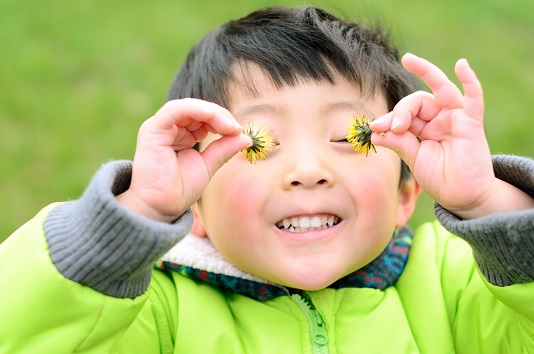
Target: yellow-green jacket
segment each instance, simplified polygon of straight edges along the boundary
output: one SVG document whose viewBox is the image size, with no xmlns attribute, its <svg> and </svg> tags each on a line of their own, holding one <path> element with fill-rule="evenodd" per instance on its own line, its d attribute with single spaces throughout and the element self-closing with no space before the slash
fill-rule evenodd
<svg viewBox="0 0 534 354">
<path fill-rule="evenodd" d="M 427 223 L 416 230 L 404 270 L 395 283 L 383 289 L 364 287 L 328 288 L 296 295 L 282 294 L 261 301 L 249 295 L 228 290 L 204 280 L 202 271 L 194 278 L 172 270 L 150 267 L 157 258 L 173 256 L 173 245 L 187 233 L 191 215 L 187 213 L 173 225 L 162 225 L 134 216 L 114 204 L 112 195 L 128 184 L 129 163 L 117 162 L 103 167 L 79 201 L 48 206 L 0 246 L 0 353 L 356 353 L 534 353 L 534 256 L 534 214 L 532 210 L 493 216 L 473 221 L 460 221 L 437 205 L 437 217 L 447 228 L 459 231 L 467 242 L 445 230 L 439 223 Z M 526 159 L 503 157 L 496 160 L 496 173 L 501 168 L 507 171 L 519 168 L 528 176 L 506 178 L 509 182 L 521 186 L 527 193 L 534 194 L 533 161 Z M 198 245 L 192 236 L 186 236 L 181 243 L 185 244 L 180 252 L 194 251 Z M 222 271 L 257 282 L 262 281 L 224 266 Z"/>
</svg>

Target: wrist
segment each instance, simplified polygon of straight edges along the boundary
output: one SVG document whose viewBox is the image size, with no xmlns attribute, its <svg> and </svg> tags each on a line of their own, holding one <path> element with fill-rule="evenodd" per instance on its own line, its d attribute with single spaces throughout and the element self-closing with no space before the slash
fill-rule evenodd
<svg viewBox="0 0 534 354">
<path fill-rule="evenodd" d="M 116 196 L 117 203 L 123 207 L 138 215 L 140 215 L 155 221 L 158 221 L 167 223 L 171 223 L 178 218 L 177 217 L 163 214 L 147 203 L 130 190 L 128 190 Z"/>
<path fill-rule="evenodd" d="M 490 189 L 490 193 L 469 207 L 460 209 L 444 207 L 452 213 L 465 220 L 473 219 L 496 213 L 504 213 L 529 209 L 534 208 L 534 199 L 518 188 L 500 179 L 495 179 L 494 186 Z"/>
</svg>

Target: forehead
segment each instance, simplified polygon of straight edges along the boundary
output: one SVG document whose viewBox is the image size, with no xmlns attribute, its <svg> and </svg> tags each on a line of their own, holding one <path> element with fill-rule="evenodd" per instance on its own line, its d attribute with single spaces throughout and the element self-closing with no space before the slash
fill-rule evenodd
<svg viewBox="0 0 534 354">
<path fill-rule="evenodd" d="M 228 86 L 229 100 L 227 108 L 238 118 L 238 116 L 254 113 L 261 113 L 276 110 L 276 105 L 272 103 L 276 97 L 280 97 L 282 92 L 289 88 L 293 88 L 302 85 L 329 87 L 337 92 L 341 92 L 344 94 L 335 97 L 329 96 L 320 98 L 320 104 L 313 102 L 315 106 L 319 107 L 327 113 L 334 110 L 343 110 L 352 111 L 363 114 L 372 119 L 378 114 L 384 114 L 387 109 L 387 102 L 384 94 L 378 90 L 373 94 L 361 92 L 357 83 L 353 83 L 341 76 L 336 70 L 332 70 L 334 82 L 330 82 L 326 79 L 320 80 L 298 77 L 294 84 L 274 83 L 270 75 L 255 63 L 244 63 L 233 66 L 234 79 L 229 82 Z"/>
<path fill-rule="evenodd" d="M 229 81 L 228 85 L 229 101 L 229 105 L 228 109 L 232 111 L 239 102 L 243 100 L 250 100 L 267 95 L 279 89 L 274 84 L 265 70 L 255 63 L 243 61 L 232 64 L 233 80 Z"/>
</svg>

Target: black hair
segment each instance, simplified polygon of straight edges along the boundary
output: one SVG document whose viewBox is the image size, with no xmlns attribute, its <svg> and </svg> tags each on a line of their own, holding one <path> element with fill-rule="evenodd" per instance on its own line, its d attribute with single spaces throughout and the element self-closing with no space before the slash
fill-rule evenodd
<svg viewBox="0 0 534 354">
<path fill-rule="evenodd" d="M 239 81 L 236 75 L 236 67 L 246 68 L 250 62 L 259 66 L 276 87 L 281 88 L 285 85 L 294 86 L 302 80 L 325 80 L 335 85 L 335 72 L 357 85 L 363 95 L 385 94 L 389 110 L 403 97 L 419 89 L 418 83 L 400 64 L 398 49 L 392 45 L 389 34 L 378 25 L 373 28 L 357 23 L 342 20 L 323 10 L 312 7 L 272 7 L 256 11 L 245 17 L 228 22 L 205 36 L 189 53 L 173 82 L 168 97 L 170 99 L 192 97 L 214 102 L 228 109 L 231 102 L 229 95 L 229 84 Z M 409 168 L 402 161 L 401 174 L 401 183 L 412 177 Z M 247 87 L 251 93 L 255 93 L 254 84 L 249 82 Z"/>
</svg>

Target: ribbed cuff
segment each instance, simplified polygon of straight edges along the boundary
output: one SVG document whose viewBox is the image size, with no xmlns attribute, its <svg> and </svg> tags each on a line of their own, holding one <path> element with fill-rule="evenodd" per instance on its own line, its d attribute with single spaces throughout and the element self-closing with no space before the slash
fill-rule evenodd
<svg viewBox="0 0 534 354">
<path fill-rule="evenodd" d="M 52 260 L 57 269 L 67 278 L 90 287 L 104 294 L 120 298 L 134 298 L 145 292 L 150 281 L 153 263 L 189 232 L 193 219 L 191 211 L 188 211 L 172 224 L 158 222 L 138 215 L 119 205 L 114 197 L 129 188 L 131 177 L 131 161 L 116 161 L 104 165 L 96 174 L 87 189 L 79 200 L 61 204 L 54 208 L 45 220 L 44 228 Z"/>
<path fill-rule="evenodd" d="M 497 286 L 503 286 L 534 281 L 534 209 L 506 213 L 494 214 L 471 220 L 462 220 L 436 203 L 435 208 L 435 215 L 443 226 L 451 232 L 461 237 L 469 243 L 473 250 L 474 257 L 481 272 L 489 282 Z M 534 197 L 534 160 L 527 158 L 500 155 L 493 158 L 494 169 L 496 177 L 513 185 Z"/>
</svg>

